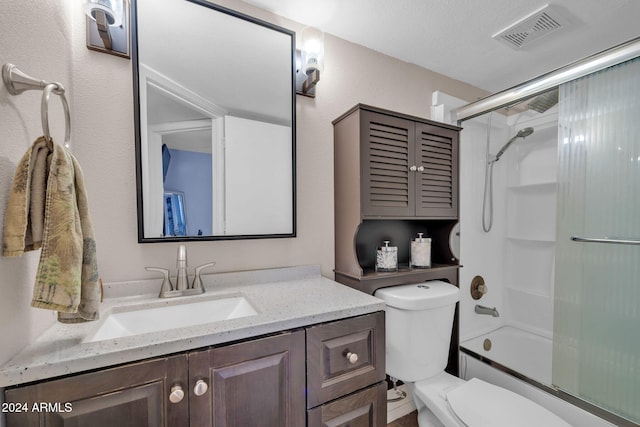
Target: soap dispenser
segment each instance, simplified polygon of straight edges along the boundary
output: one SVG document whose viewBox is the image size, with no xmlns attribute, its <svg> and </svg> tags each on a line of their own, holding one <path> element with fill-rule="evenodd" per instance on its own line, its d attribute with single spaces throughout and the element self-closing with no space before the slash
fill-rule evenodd
<svg viewBox="0 0 640 427">
<path fill-rule="evenodd" d="M 431 268 L 431 238 L 424 238 L 422 233 L 418 233 L 418 237 L 410 242 L 410 264 L 411 268 L 416 268 L 420 269 L 425 268 Z"/>
<path fill-rule="evenodd" d="M 383 242 L 384 246 L 377 248 L 376 259 L 375 272 L 394 272 L 398 270 L 397 256 L 397 252 L 398 248 L 395 246 L 389 246 L 390 241 L 387 240 Z"/>
</svg>

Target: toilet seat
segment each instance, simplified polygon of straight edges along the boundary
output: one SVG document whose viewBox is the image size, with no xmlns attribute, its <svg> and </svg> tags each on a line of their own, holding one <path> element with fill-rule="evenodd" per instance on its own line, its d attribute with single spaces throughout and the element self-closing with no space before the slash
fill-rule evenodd
<svg viewBox="0 0 640 427">
<path fill-rule="evenodd" d="M 415 383 L 415 393 L 439 419 L 447 427 L 459 426 L 478 427 L 537 427 L 541 426 L 550 427 L 572 427 L 568 423 L 547 409 L 513 392 L 475 378 L 465 382 L 446 373 L 442 373 L 432 378 Z"/>
</svg>

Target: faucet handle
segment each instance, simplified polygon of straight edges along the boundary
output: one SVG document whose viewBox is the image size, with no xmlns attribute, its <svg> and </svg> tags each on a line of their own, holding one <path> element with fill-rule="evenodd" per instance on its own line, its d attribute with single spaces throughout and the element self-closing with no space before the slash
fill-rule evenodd
<svg viewBox="0 0 640 427">
<path fill-rule="evenodd" d="M 201 277 L 201 271 L 206 268 L 210 267 L 215 266 L 216 262 L 212 262 L 196 267 L 195 270 L 195 275 L 194 280 L 192 286 L 193 289 L 201 289 L 204 293 L 204 289 Z"/>
<path fill-rule="evenodd" d="M 144 267 L 148 271 L 155 271 L 159 272 L 163 274 L 163 280 L 159 296 L 163 297 L 165 293 L 173 290 L 173 286 L 170 280 L 169 275 L 169 271 L 168 269 L 153 267 Z"/>
</svg>

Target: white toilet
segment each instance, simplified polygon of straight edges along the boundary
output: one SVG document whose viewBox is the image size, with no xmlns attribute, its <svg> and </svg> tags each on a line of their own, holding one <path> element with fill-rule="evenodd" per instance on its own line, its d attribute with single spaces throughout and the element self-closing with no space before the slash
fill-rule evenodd
<svg viewBox="0 0 640 427">
<path fill-rule="evenodd" d="M 386 373 L 405 382 L 411 391 L 418 410 L 418 422 L 420 427 L 434 426 L 457 427 L 461 426 L 520 427 L 571 427 L 565 421 L 541 406 L 515 393 L 475 378 L 467 381 L 444 372 L 448 358 L 455 305 L 459 298 L 459 288 L 438 280 L 424 283 L 383 288 L 376 291 L 374 295 L 386 302 Z"/>
</svg>

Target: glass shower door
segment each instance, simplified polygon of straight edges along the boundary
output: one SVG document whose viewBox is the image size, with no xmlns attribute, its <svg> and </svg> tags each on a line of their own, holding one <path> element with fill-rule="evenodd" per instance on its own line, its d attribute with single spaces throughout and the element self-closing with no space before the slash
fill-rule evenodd
<svg viewBox="0 0 640 427">
<path fill-rule="evenodd" d="M 553 383 L 560 389 L 636 423 L 640 423 L 640 59 L 636 59 L 568 83 L 560 87 L 558 143 L 559 155 L 554 306 Z"/>
</svg>

